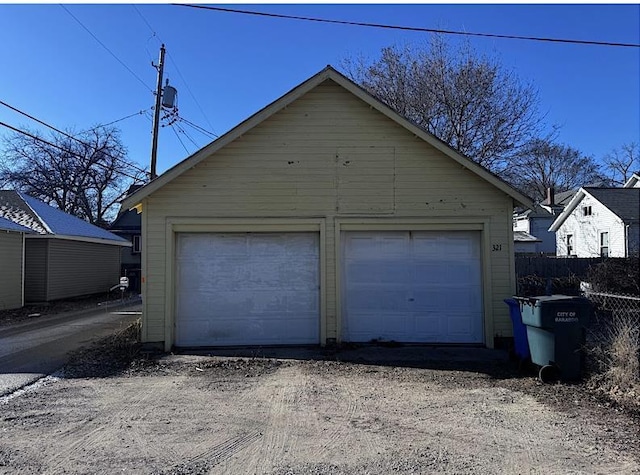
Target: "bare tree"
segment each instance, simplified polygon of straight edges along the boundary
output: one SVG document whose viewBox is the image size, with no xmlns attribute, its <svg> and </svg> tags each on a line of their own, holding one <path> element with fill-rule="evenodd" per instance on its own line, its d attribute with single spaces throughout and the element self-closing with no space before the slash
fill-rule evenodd
<svg viewBox="0 0 640 475">
<path fill-rule="evenodd" d="M 550 139 L 535 139 L 526 144 L 513 159 L 511 166 L 503 173 L 504 177 L 523 192 L 535 200 L 540 201 L 545 200 L 547 188 L 553 188 L 558 192 L 570 190 L 581 186 L 594 185 L 602 182 L 603 178 L 598 165 L 592 158 L 584 155 L 578 150 L 569 146 L 555 143 Z"/>
<path fill-rule="evenodd" d="M 120 139 L 118 129 L 98 127 L 74 136 L 72 131 L 67 134 L 54 133 L 46 137 L 34 131 L 29 132 L 33 137 L 17 133 L 4 139 L 2 159 L 0 163 L 0 182 L 15 188 L 93 224 L 105 226 L 117 211 L 117 205 L 132 181 L 144 180 L 145 176 L 127 157 L 125 148 Z"/>
<path fill-rule="evenodd" d="M 524 83 L 513 73 L 505 70 L 497 60 L 479 55 L 467 44 L 455 51 L 441 36 L 435 35 L 426 48 L 420 49 L 409 47 L 388 47 L 383 49 L 379 58 L 372 62 L 361 59 L 343 61 L 343 67 L 347 75 L 365 89 L 402 115 L 433 134 L 468 157 L 497 173 L 502 172 L 523 145 L 538 135 L 541 117 L 538 111 L 538 92 L 530 85 Z"/>
<path fill-rule="evenodd" d="M 627 144 L 623 144 L 619 149 L 615 149 L 605 156 L 603 161 L 612 181 L 617 184 L 622 185 L 630 178 L 634 172 L 640 171 L 640 157 L 637 144 L 633 142 Z"/>
</svg>

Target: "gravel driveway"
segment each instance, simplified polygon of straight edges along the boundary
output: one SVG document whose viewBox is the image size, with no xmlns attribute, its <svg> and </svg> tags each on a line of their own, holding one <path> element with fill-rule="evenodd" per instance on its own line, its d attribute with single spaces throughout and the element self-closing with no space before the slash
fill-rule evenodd
<svg viewBox="0 0 640 475">
<path fill-rule="evenodd" d="M 516 377 L 514 368 L 502 357 L 481 358 L 477 355 L 500 355 L 486 351 L 373 348 L 330 354 L 318 359 L 289 353 L 288 358 L 171 355 L 148 359 L 139 358 L 117 370 L 104 363 L 102 353 L 86 354 L 67 370 L 67 376 L 16 397 L 0 401 L 0 473 L 125 473 L 158 474 L 218 473 L 243 474 L 536 473 L 640 473 L 639 425 L 629 415 L 591 399 L 579 385 L 540 385 L 533 376 Z"/>
</svg>

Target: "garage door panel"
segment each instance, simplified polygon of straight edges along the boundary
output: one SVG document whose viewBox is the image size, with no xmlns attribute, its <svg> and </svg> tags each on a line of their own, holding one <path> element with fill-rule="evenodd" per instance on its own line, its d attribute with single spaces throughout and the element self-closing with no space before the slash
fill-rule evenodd
<svg viewBox="0 0 640 475">
<path fill-rule="evenodd" d="M 319 289 L 319 241 L 317 233 L 178 233 L 176 249 L 176 346 L 204 346 L 294 344 L 318 343 L 320 306 Z"/>
<path fill-rule="evenodd" d="M 480 235 L 476 232 L 345 232 L 343 236 L 343 302 L 342 333 L 344 341 L 368 341 L 374 339 L 386 339 L 409 342 L 455 342 L 476 343 L 482 341 L 482 294 L 480 248 Z"/>
</svg>

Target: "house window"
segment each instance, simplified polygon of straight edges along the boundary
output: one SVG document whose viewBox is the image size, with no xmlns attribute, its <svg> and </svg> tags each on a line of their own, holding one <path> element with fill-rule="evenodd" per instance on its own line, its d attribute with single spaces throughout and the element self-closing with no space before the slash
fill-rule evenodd
<svg viewBox="0 0 640 475">
<path fill-rule="evenodd" d="M 574 246 L 573 235 L 569 233 L 566 237 L 566 241 L 567 255 L 569 256 L 573 255 Z"/>
<path fill-rule="evenodd" d="M 592 214 L 592 207 L 590 206 L 586 206 L 582 208 L 583 210 L 583 216 L 591 216 Z"/>
<path fill-rule="evenodd" d="M 132 239 L 133 246 L 132 249 L 132 253 L 140 253 L 141 251 L 141 236 L 139 235 L 134 235 Z"/>
<path fill-rule="evenodd" d="M 604 232 L 600 233 L 600 253 L 601 257 L 608 257 L 609 255 L 609 233 L 607 232 Z"/>
</svg>

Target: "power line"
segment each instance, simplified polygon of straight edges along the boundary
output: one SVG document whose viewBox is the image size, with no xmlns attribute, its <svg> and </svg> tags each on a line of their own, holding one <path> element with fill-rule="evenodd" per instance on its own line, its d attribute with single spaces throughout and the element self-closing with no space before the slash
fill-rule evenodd
<svg viewBox="0 0 640 475">
<path fill-rule="evenodd" d="M 175 125 L 179 132 L 181 132 L 196 148 L 196 150 L 200 148 L 200 147 L 190 135 L 185 131 L 183 127 L 176 123 L 176 125 Z"/>
<path fill-rule="evenodd" d="M 0 99 L 0 104 L 50 129 L 87 147 L 91 148 L 95 148 L 94 146 L 75 137 L 23 111 L 1 100 Z M 119 161 L 123 163 L 137 171 L 143 173 L 147 173 L 146 171 L 132 164 L 125 162 L 124 160 L 105 153 L 105 155 L 115 161 Z M 93 127 L 95 128 L 89 129 L 89 131 L 97 129 L 99 127 Z"/>
<path fill-rule="evenodd" d="M 216 138 L 220 137 L 218 135 L 212 132 L 210 132 L 203 128 L 191 122 L 184 118 L 179 116 L 178 120 L 185 123 L 201 133 L 208 136 L 209 137 Z"/>
<path fill-rule="evenodd" d="M 575 44 L 640 48 L 640 44 L 626 43 L 607 42 L 541 37 L 536 37 L 512 35 L 468 32 L 428 28 L 402 26 L 394 25 L 361 22 L 338 20 L 280 14 L 251 11 L 218 7 L 189 4 L 173 4 L 171 5 L 191 8 L 266 17 L 316 22 L 345 25 L 409 31 L 481 37 L 523 40 Z"/>
<path fill-rule="evenodd" d="M 199 102 L 196 98 L 181 72 L 177 64 L 170 53 L 168 53 L 169 59 L 175 67 L 178 74 L 182 80 L 187 90 L 194 101 L 199 110 L 205 119 L 210 128 L 214 129 L 213 125 L 204 111 Z"/>
<path fill-rule="evenodd" d="M 97 125 L 97 126 L 87 130 L 88 131 L 94 130 L 98 128 L 105 127 L 115 124 L 133 117 L 137 115 L 143 115 L 145 111 L 150 109 L 144 109 L 134 113 L 108 123 Z"/>
<path fill-rule="evenodd" d="M 188 156 L 190 153 L 179 135 L 173 126 L 173 124 L 171 124 L 171 128 L 174 132 L 179 141 L 187 154 Z"/>
<path fill-rule="evenodd" d="M 41 138 L 28 132 L 0 121 L 0 125 L 13 131 L 19 133 L 39 142 L 50 146 L 81 159 L 86 158 L 76 153 L 58 145 Z M 123 175 L 136 181 L 140 181 L 140 177 L 130 175 L 125 172 L 116 169 L 112 169 L 98 162 L 93 163 L 109 171 Z"/>
<path fill-rule="evenodd" d="M 167 55 L 172 64 L 175 68 L 179 76 L 182 80 L 189 94 L 192 98 L 209 126 L 212 130 L 214 128 L 208 117 L 201 106 L 188 84 L 176 62 L 173 58 L 171 54 L 167 51 Z M 155 30 L 150 24 L 137 7 L 136 5 L 132 5 L 142 20 L 154 36 L 162 43 L 164 43 Z"/>
<path fill-rule="evenodd" d="M 158 36 L 150 24 L 142 14 L 135 4 L 132 4 L 132 6 L 135 10 L 139 16 L 146 25 L 151 31 L 154 36 Z"/>
<path fill-rule="evenodd" d="M 143 85 L 149 91 L 153 92 L 153 90 L 132 70 L 114 53 L 87 27 L 62 4 L 59 5 L 88 33 L 113 57 Z"/>
</svg>

